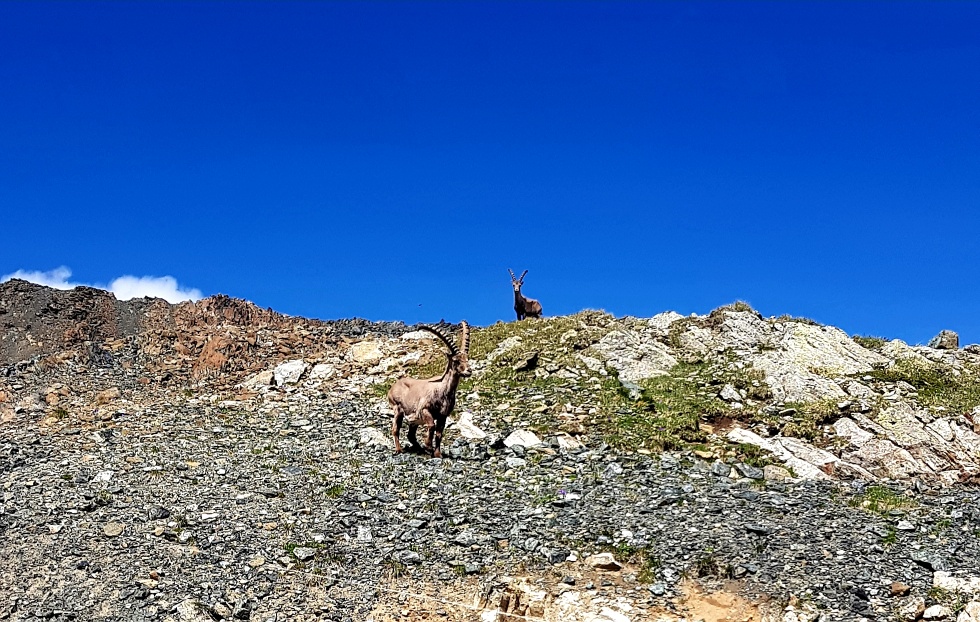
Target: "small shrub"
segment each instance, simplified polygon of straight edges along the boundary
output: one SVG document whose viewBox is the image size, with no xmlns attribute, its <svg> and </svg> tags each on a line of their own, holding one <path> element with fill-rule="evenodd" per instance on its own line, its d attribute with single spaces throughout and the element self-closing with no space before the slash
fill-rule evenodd
<svg viewBox="0 0 980 622">
<path fill-rule="evenodd" d="M 857 507 L 879 515 L 887 515 L 893 510 L 910 508 L 914 506 L 914 502 L 910 499 L 885 486 L 876 485 L 867 487 L 861 494 L 857 495 L 849 501 L 848 506 Z"/>
<path fill-rule="evenodd" d="M 335 484 L 325 489 L 324 494 L 329 498 L 338 498 L 342 496 L 345 491 L 345 487 L 340 484 Z"/>
<path fill-rule="evenodd" d="M 789 403 L 785 406 L 796 411 L 792 416 L 792 421 L 784 425 L 781 431 L 783 436 L 791 436 L 811 440 L 818 438 L 821 432 L 821 426 L 828 424 L 841 414 L 834 399 L 825 401 L 797 403 Z"/>
<path fill-rule="evenodd" d="M 872 336 L 853 336 L 853 341 L 862 346 L 870 350 L 876 351 L 880 351 L 884 345 L 889 342 L 885 338 Z"/>
</svg>

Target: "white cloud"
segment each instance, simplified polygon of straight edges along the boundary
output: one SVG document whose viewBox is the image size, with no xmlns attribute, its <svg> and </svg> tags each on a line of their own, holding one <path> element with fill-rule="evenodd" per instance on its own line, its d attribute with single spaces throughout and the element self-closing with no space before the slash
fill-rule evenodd
<svg viewBox="0 0 980 622">
<path fill-rule="evenodd" d="M 0 278 L 0 282 L 4 282 L 14 278 L 25 280 L 34 283 L 58 289 L 71 289 L 81 284 L 68 282 L 68 279 L 71 275 L 71 270 L 65 266 L 64 265 L 47 272 L 18 270 L 14 273 L 5 275 Z"/>
<path fill-rule="evenodd" d="M 202 292 L 195 288 L 181 288 L 173 276 L 154 277 L 150 276 L 138 277 L 127 275 L 116 278 L 108 286 L 96 284 L 90 285 L 69 281 L 72 271 L 64 265 L 47 272 L 20 270 L 0 277 L 0 283 L 15 278 L 58 289 L 71 289 L 82 284 L 112 292 L 120 301 L 143 297 L 158 297 L 173 303 L 189 300 L 198 300 L 202 298 Z"/>
<path fill-rule="evenodd" d="M 181 289 L 175 278 L 170 276 L 158 277 L 137 277 L 127 275 L 114 279 L 108 288 L 118 299 L 123 300 L 148 296 L 162 298 L 172 303 L 188 300 L 198 300 L 202 298 L 202 292 L 196 288 L 188 289 Z"/>
</svg>

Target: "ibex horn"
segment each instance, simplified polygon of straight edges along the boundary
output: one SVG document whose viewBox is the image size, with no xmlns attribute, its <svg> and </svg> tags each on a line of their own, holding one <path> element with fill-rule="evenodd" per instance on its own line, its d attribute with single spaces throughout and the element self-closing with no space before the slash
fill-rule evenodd
<svg viewBox="0 0 980 622">
<path fill-rule="evenodd" d="M 420 329 L 431 333 L 437 336 L 450 350 L 453 355 L 458 355 L 459 353 L 456 347 L 447 336 L 437 329 L 433 327 L 427 326 L 421 326 Z"/>
<path fill-rule="evenodd" d="M 469 349 L 469 326 L 465 320 L 461 322 L 461 344 L 462 350 L 464 354 L 468 355 Z"/>
<path fill-rule="evenodd" d="M 521 275 L 521 277 L 517 280 L 520 282 L 522 282 L 524 278 L 528 271 L 529 270 L 525 270 Z"/>
<path fill-rule="evenodd" d="M 513 271 L 514 270 L 512 270 L 508 268 L 508 270 L 512 278 L 512 281 L 517 281 L 517 279 Z"/>
</svg>

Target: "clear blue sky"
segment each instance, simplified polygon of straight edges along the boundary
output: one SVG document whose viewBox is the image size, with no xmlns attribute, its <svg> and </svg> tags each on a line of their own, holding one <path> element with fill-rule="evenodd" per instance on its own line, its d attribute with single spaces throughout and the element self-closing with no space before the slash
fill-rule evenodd
<svg viewBox="0 0 980 622">
<path fill-rule="evenodd" d="M 980 340 L 980 2 L 578 3 L 399 3 L 0 2 L 0 275 L 69 268 L 51 279 L 107 286 L 119 277 L 172 278 L 179 290 L 236 296 L 290 314 L 327 319 L 352 316 L 409 322 L 466 319 L 475 324 L 514 319 L 508 269 L 529 270 L 524 293 L 541 300 L 546 316 L 599 307 L 617 315 L 649 316 L 665 310 L 700 313 L 744 299 L 765 315 L 802 315 L 847 331 L 924 343 L 944 327 L 958 331 L 964 344 Z"/>
</svg>

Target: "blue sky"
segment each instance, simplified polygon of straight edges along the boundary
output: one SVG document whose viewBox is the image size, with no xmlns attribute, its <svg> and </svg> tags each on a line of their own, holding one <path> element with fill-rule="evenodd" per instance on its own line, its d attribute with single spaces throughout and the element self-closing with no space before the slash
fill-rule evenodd
<svg viewBox="0 0 980 622">
<path fill-rule="evenodd" d="M 649 316 L 665 310 L 702 313 L 735 300 L 746 300 L 764 315 L 802 315 L 856 333 L 923 343 L 944 328 L 959 331 L 962 343 L 980 342 L 980 214 L 980 3 L 776 3 L 406 2 L 298 3 L 1 2 L 0 12 L 0 276 L 36 272 L 33 279 L 111 287 L 122 296 L 164 292 L 191 297 L 223 293 L 296 316 L 484 323 L 514 319 L 508 269 L 528 270 L 524 293 L 541 300 L 546 316 L 597 308 L 619 315 Z"/>
</svg>

